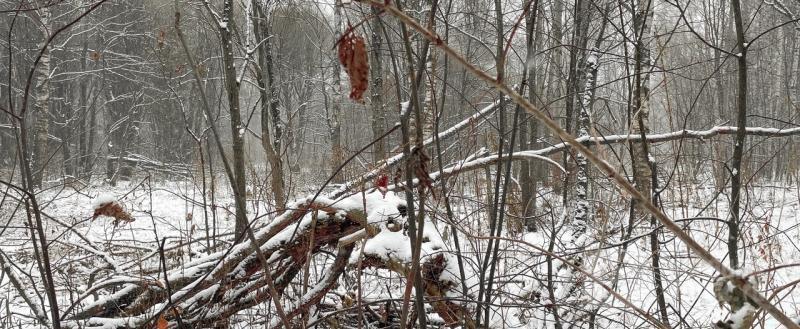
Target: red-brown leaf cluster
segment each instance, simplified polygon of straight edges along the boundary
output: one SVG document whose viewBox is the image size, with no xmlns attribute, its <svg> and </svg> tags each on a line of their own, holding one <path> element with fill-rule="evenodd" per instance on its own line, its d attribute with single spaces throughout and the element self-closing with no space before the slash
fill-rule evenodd
<svg viewBox="0 0 800 329">
<path fill-rule="evenodd" d="M 369 66 L 367 57 L 367 53 L 363 37 L 354 34 L 352 28 L 348 28 L 339 41 L 338 50 L 338 57 L 341 64 L 342 64 L 350 79 L 351 91 L 349 97 L 354 100 L 359 102 L 363 102 L 363 95 L 368 86 L 368 78 Z"/>
<path fill-rule="evenodd" d="M 376 179 L 375 186 L 378 191 L 385 197 L 386 194 L 388 190 L 388 182 L 389 180 L 387 175 L 386 174 L 382 174 Z"/>
<path fill-rule="evenodd" d="M 121 204 L 115 201 L 104 203 L 99 205 L 95 210 L 92 218 L 93 220 L 100 216 L 106 216 L 114 218 L 114 224 L 116 225 L 120 223 L 129 223 L 135 221 L 131 214 L 126 211 Z"/>
<path fill-rule="evenodd" d="M 166 329 L 169 327 L 169 323 L 164 316 L 164 314 L 161 314 L 156 323 L 156 329 Z"/>
</svg>

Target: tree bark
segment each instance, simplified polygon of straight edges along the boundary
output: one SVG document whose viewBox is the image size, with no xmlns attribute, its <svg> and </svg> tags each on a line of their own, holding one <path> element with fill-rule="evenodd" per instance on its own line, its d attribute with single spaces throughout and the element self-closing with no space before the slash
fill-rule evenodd
<svg viewBox="0 0 800 329">
<path fill-rule="evenodd" d="M 33 173 L 33 187 L 41 187 L 44 174 L 48 158 L 48 147 L 49 119 L 50 113 L 49 109 L 50 93 L 50 48 L 46 44 L 50 36 L 50 22 L 51 16 L 50 9 L 45 6 L 37 11 L 41 24 L 40 28 L 43 40 L 39 48 L 44 48 L 39 64 L 36 68 L 36 73 L 35 92 L 36 94 L 34 107 L 36 119 L 34 125 L 34 142 L 32 163 Z"/>
<path fill-rule="evenodd" d="M 272 193 L 275 201 L 276 208 L 281 209 L 285 208 L 286 196 L 283 175 L 283 162 L 280 152 L 281 145 L 280 136 L 281 128 L 278 122 L 279 114 L 277 92 L 274 81 L 271 34 L 270 21 L 266 15 L 269 8 L 262 8 L 258 1 L 252 0 L 254 33 L 257 42 L 264 41 L 257 52 L 259 68 L 255 70 L 261 99 L 261 144 L 266 154 L 267 161 L 270 166 L 270 181 Z M 274 139 L 271 135 L 271 126 L 276 133 Z"/>
<path fill-rule="evenodd" d="M 564 123 L 565 131 L 572 134 L 574 130 L 574 109 L 576 97 L 581 84 L 582 77 L 578 74 L 579 66 L 579 62 L 583 59 L 588 40 L 588 27 L 590 19 L 588 0 L 575 0 L 574 10 L 575 20 L 574 24 L 575 26 L 570 47 L 570 58 L 567 81 L 567 88 L 565 100 Z M 569 188 L 564 188 L 561 192 L 563 204 L 567 204 Z M 562 163 L 566 169 L 569 162 L 570 154 L 565 152 L 562 156 Z M 566 187 L 570 185 L 569 174 L 565 174 L 562 181 L 563 186 Z"/>
<path fill-rule="evenodd" d="M 233 0 L 226 0 L 224 3 L 223 12 L 219 27 L 222 44 L 222 54 L 225 85 L 228 101 L 232 142 L 233 177 L 230 177 L 233 190 L 236 210 L 236 226 L 235 233 L 237 237 L 244 233 L 248 224 L 246 213 L 246 195 L 245 188 L 246 182 L 244 160 L 244 136 L 245 128 L 242 124 L 240 112 L 239 89 L 239 84 L 237 80 L 233 52 L 233 37 L 230 25 L 234 23 L 233 18 Z"/>
<path fill-rule="evenodd" d="M 638 191 L 656 205 L 658 203 L 652 190 L 657 182 L 657 174 L 655 170 L 655 163 L 645 136 L 649 133 L 650 95 L 649 89 L 651 65 L 650 52 L 651 26 L 654 14 L 651 0 L 638 0 L 634 14 L 635 52 L 634 56 L 635 63 L 634 76 L 635 80 L 631 121 L 631 127 L 632 133 L 642 137 L 640 142 L 631 143 L 631 154 L 634 182 Z M 656 299 L 662 321 L 668 325 L 669 321 L 660 268 L 660 253 L 658 239 L 657 219 L 649 215 L 652 230 L 650 234 L 651 268 L 654 280 Z M 638 206 L 633 205 L 634 224 L 641 218 L 647 217 L 647 212 L 642 211 Z"/>
<path fill-rule="evenodd" d="M 639 0 L 634 15 L 635 50 L 634 59 L 634 89 L 630 117 L 630 127 L 633 135 L 646 136 L 649 132 L 650 92 L 649 86 L 650 72 L 650 50 L 647 42 L 650 36 L 650 21 L 652 17 L 649 0 Z M 650 156 L 647 144 L 643 141 L 631 143 L 631 155 L 634 182 L 639 192 L 649 199 L 651 195 L 651 175 Z M 638 210 L 634 212 L 637 218 L 645 215 L 644 211 Z"/>
<path fill-rule="evenodd" d="M 331 140 L 331 159 L 330 163 L 331 173 L 334 177 L 331 181 L 338 184 L 344 182 L 344 176 L 341 171 L 337 172 L 337 169 L 344 160 L 344 152 L 342 146 L 341 126 L 340 122 L 341 106 L 341 72 L 339 60 L 333 59 L 333 93 L 331 101 L 331 113 L 328 113 L 329 132 Z M 336 0 L 334 6 L 334 40 L 339 41 L 342 35 L 341 30 L 342 20 L 341 16 L 342 0 Z"/>
<path fill-rule="evenodd" d="M 738 252 L 738 245 L 741 216 L 740 210 L 742 183 L 742 165 L 745 140 L 745 129 L 738 129 L 736 134 L 733 155 L 731 162 L 731 190 L 730 217 L 728 223 L 729 232 L 728 241 L 728 250 L 730 265 L 734 270 L 741 267 Z M 742 12 L 739 0 L 731 0 L 736 36 L 737 48 L 739 52 L 737 56 L 737 124 L 738 128 L 746 127 L 747 117 L 748 76 L 747 71 L 747 49 Z M 732 302 L 732 311 L 735 312 L 745 304 L 745 297 L 740 291 Z"/>
<path fill-rule="evenodd" d="M 382 31 L 382 23 L 380 15 L 380 11 L 377 7 L 372 7 L 372 13 L 376 17 L 372 19 L 370 59 L 371 89 L 371 114 L 371 124 L 373 139 L 382 135 L 386 127 L 386 107 L 384 102 L 383 93 L 384 86 L 383 81 L 383 62 L 381 56 L 381 51 L 383 42 Z M 383 139 L 374 144 L 373 149 L 373 162 L 376 163 L 386 159 L 386 143 Z"/>
<path fill-rule="evenodd" d="M 534 218 L 536 207 L 536 196 L 538 184 L 540 178 L 527 161 L 523 161 L 520 165 L 520 186 L 521 210 L 520 214 L 524 219 L 525 230 L 531 232 L 537 231 L 537 226 Z M 539 1 L 536 0 L 528 10 L 526 17 L 526 49 L 525 72 L 527 84 L 529 85 L 529 101 L 535 102 L 535 93 L 534 89 L 535 85 L 535 69 L 533 61 L 535 50 L 534 45 L 537 31 L 535 27 Z M 531 120 L 527 114 L 522 114 L 525 118 L 519 128 L 519 142 L 520 150 L 529 150 L 531 147 L 531 139 L 535 139 L 538 132 L 538 122 L 535 120 Z"/>
</svg>

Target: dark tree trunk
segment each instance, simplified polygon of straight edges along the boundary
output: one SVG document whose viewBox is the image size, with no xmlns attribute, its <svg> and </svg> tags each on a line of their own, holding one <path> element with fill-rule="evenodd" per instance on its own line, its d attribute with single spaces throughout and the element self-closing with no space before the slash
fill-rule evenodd
<svg viewBox="0 0 800 329">
<path fill-rule="evenodd" d="M 261 143 L 270 166 L 270 181 L 275 204 L 278 209 L 284 209 L 286 201 L 285 190 L 283 175 L 283 162 L 280 154 L 281 150 L 280 136 L 282 131 L 280 125 L 277 121 L 279 117 L 278 101 L 273 69 L 272 48 L 270 23 L 267 19 L 263 8 L 253 1 L 254 11 L 253 23 L 256 41 L 265 40 L 257 52 L 260 70 L 256 70 L 256 76 L 261 98 Z M 276 133 L 273 141 L 271 134 L 271 126 Z"/>
<path fill-rule="evenodd" d="M 225 85 L 229 108 L 232 143 L 233 175 L 230 179 L 234 194 L 236 210 L 236 237 L 244 233 L 248 224 L 246 213 L 246 184 L 244 160 L 244 138 L 245 128 L 242 124 L 240 111 L 239 92 L 239 84 L 236 79 L 236 72 L 234 59 L 233 36 L 230 29 L 233 22 L 233 0 L 225 0 L 222 18 L 222 24 L 219 29 L 222 43 L 222 54 Z"/>
<path fill-rule="evenodd" d="M 32 183 L 34 187 L 40 187 L 42 182 L 48 159 L 48 141 L 50 109 L 49 111 L 50 93 L 50 47 L 48 47 L 42 54 L 39 64 L 36 68 L 35 94 L 35 101 L 34 142 L 32 163 L 33 177 Z M 42 42 L 39 48 L 44 47 L 50 35 L 50 9 L 46 7 L 37 11 L 41 22 Z"/>
<path fill-rule="evenodd" d="M 729 232 L 728 243 L 728 251 L 731 268 L 736 269 L 741 267 L 738 252 L 738 242 L 740 235 L 742 178 L 742 167 L 745 138 L 745 129 L 738 129 L 735 140 L 733 156 L 731 163 L 731 211 L 728 223 Z M 747 50 L 742 12 L 739 0 L 731 0 L 733 14 L 736 33 L 736 39 L 738 52 L 737 57 L 738 70 L 737 81 L 737 128 L 746 128 L 747 118 L 748 75 L 747 70 Z M 737 289 L 736 297 L 732 302 L 732 311 L 735 312 L 744 305 L 745 299 L 743 294 Z"/>
<path fill-rule="evenodd" d="M 371 55 L 370 59 L 371 89 L 371 124 L 373 139 L 381 136 L 386 128 L 386 105 L 383 96 L 383 87 L 384 89 L 383 76 L 384 73 L 381 52 L 383 42 L 382 33 L 382 22 L 379 17 L 380 11 L 377 7 L 372 7 L 373 14 L 377 17 L 372 25 L 371 38 Z M 373 162 L 376 163 L 386 158 L 386 142 L 382 140 L 375 143 L 373 147 Z"/>
</svg>

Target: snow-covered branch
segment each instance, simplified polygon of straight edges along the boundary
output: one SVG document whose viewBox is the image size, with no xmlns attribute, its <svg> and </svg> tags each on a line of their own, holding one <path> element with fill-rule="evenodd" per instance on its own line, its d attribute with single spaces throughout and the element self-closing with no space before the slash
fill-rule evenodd
<svg viewBox="0 0 800 329">
<path fill-rule="evenodd" d="M 280 302 L 280 297 L 310 257 L 325 250 L 338 250 L 338 254 L 318 281 L 287 314 L 290 321 L 317 304 L 335 284 L 349 264 L 385 268 L 383 261 L 401 265 L 396 270 L 406 276 L 411 253 L 407 235 L 399 230 L 405 220 L 405 201 L 391 192 L 384 195 L 380 193 L 360 194 L 337 200 L 318 198 L 312 202 L 308 197 L 290 205 L 287 210 L 255 233 L 255 244 L 248 241 L 238 243 L 227 250 L 200 258 L 167 272 L 167 278 L 145 279 L 135 281 L 119 276 L 100 282 L 82 295 L 104 290 L 112 292 L 95 301 L 69 307 L 80 311 L 67 317 L 69 327 L 138 327 L 150 325 L 159 314 L 168 320 L 198 326 L 209 326 L 224 320 L 239 311 L 267 301 Z M 430 263 L 425 280 L 431 281 L 428 293 L 435 297 L 434 308 L 442 318 L 456 321 L 467 314 L 461 307 L 442 298 L 450 286 L 455 286 L 453 264 L 441 251 L 443 245 L 441 237 L 427 231 L 423 258 Z M 355 235 L 366 238 L 362 252 L 354 253 L 355 243 L 339 243 Z M 272 296 L 266 288 L 268 278 L 273 278 L 279 296 Z M 259 248 L 269 264 L 261 265 L 254 249 Z M 375 261 L 361 261 L 352 255 L 363 255 Z"/>
<path fill-rule="evenodd" d="M 373 180 L 389 168 L 395 165 L 405 158 L 402 153 L 394 156 L 388 159 L 381 165 L 367 173 L 359 177 L 344 184 L 328 196 L 331 198 L 339 198 L 343 196 L 348 192 L 357 187 L 361 186 L 365 183 Z M 500 103 L 498 100 L 482 109 L 471 116 L 465 119 L 445 130 L 440 132 L 436 137 L 432 137 L 425 140 L 422 145 L 426 147 L 432 144 L 437 139 L 445 139 L 468 127 L 475 125 L 488 115 L 497 110 Z"/>
</svg>

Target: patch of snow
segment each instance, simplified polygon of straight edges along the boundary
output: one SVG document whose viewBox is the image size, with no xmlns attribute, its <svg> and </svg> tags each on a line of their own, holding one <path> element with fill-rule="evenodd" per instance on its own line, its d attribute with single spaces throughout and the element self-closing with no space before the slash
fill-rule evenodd
<svg viewBox="0 0 800 329">
<path fill-rule="evenodd" d="M 115 202 L 117 202 L 117 198 L 110 194 L 103 193 L 95 197 L 92 201 L 92 208 L 94 209 L 98 209 L 104 205 Z"/>
</svg>

